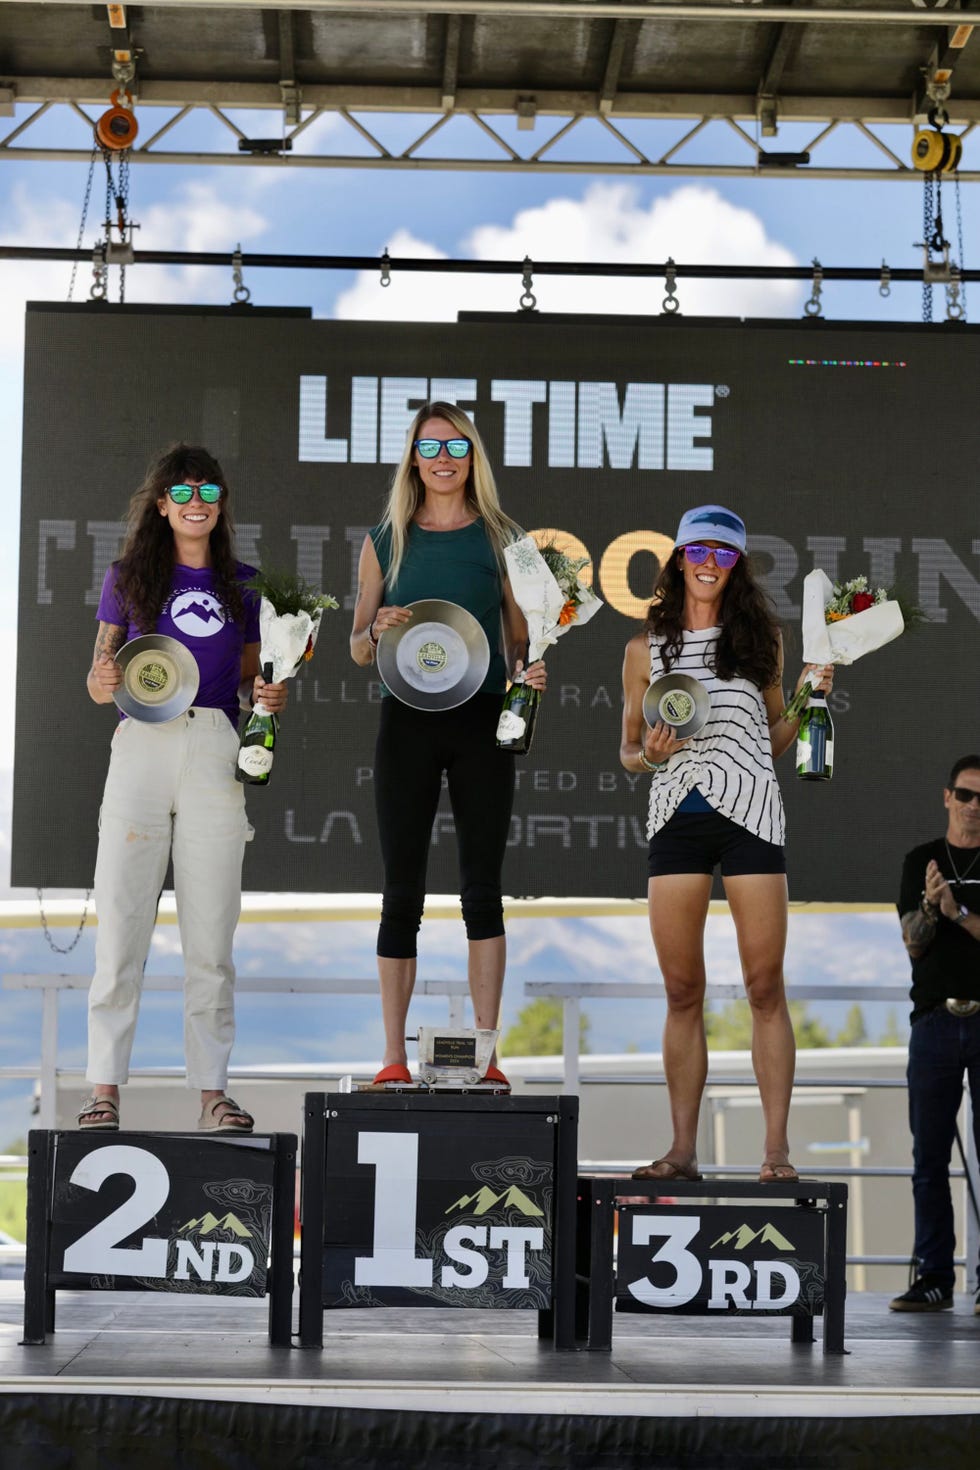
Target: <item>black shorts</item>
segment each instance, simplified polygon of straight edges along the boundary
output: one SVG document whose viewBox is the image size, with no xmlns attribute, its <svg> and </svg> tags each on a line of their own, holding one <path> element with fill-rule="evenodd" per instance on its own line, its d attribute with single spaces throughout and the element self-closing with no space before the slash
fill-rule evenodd
<svg viewBox="0 0 980 1470">
<path fill-rule="evenodd" d="M 785 874 L 786 868 L 784 847 L 764 840 L 716 812 L 675 813 L 649 842 L 648 862 L 650 878 L 673 874 L 701 873 L 710 875 L 720 862 L 722 876 L 733 876 L 768 873 Z"/>
</svg>

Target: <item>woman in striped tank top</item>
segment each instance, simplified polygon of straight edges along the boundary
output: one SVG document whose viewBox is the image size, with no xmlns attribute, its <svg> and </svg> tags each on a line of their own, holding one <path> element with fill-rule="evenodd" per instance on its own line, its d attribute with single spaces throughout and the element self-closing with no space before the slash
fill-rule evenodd
<svg viewBox="0 0 980 1470">
<path fill-rule="evenodd" d="M 706 979 L 703 940 L 714 869 L 719 865 L 735 928 L 752 1023 L 752 1056 L 766 1127 L 760 1182 L 785 1182 L 798 1177 L 789 1159 L 787 1123 L 795 1066 L 795 1041 L 785 996 L 783 969 L 787 919 L 783 808 L 772 762 L 795 741 L 796 722 L 783 720 L 781 632 L 746 562 L 746 531 L 741 518 L 723 507 L 708 504 L 684 513 L 672 555 L 664 566 L 643 630 L 628 643 L 623 671 L 624 708 L 620 761 L 628 772 L 650 772 L 648 899 L 651 929 L 668 1001 L 662 1049 L 672 1117 L 673 1141 L 665 1156 L 635 1171 L 634 1178 L 699 1179 L 696 1145 L 700 1103 L 708 1071 L 703 1011 Z M 697 735 L 680 741 L 667 724 L 645 725 L 642 700 L 651 680 L 671 670 L 695 676 L 706 686 L 712 700 L 708 721 Z M 831 687 L 834 667 L 806 665 L 799 677 L 826 691 Z"/>
</svg>

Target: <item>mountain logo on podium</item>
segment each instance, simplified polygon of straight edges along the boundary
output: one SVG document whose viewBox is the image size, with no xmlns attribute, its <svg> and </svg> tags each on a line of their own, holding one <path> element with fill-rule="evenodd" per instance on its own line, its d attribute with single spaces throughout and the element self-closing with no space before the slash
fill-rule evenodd
<svg viewBox="0 0 980 1470">
<path fill-rule="evenodd" d="M 727 1232 L 718 1237 L 710 1246 L 712 1250 L 720 1246 L 729 1246 L 736 1251 L 744 1250 L 755 1242 L 770 1245 L 780 1251 L 792 1251 L 796 1249 L 772 1223 L 767 1223 L 758 1230 L 754 1230 L 746 1224 L 739 1226 L 737 1230 Z"/>
<path fill-rule="evenodd" d="M 183 1234 L 195 1233 L 200 1236 L 208 1235 L 220 1230 L 230 1232 L 239 1239 L 251 1238 L 252 1232 L 230 1211 L 219 1219 L 211 1211 L 207 1211 L 202 1217 L 190 1220 L 178 1228 L 178 1233 Z"/>
<path fill-rule="evenodd" d="M 476 1193 L 462 1196 L 451 1204 L 444 1213 L 448 1215 L 455 1211 L 471 1213 L 479 1216 L 484 1215 L 496 1207 L 517 1209 L 521 1214 L 530 1217 L 542 1217 L 544 1212 L 535 1204 L 531 1198 L 515 1185 L 510 1186 L 499 1194 L 485 1184 Z"/>
</svg>

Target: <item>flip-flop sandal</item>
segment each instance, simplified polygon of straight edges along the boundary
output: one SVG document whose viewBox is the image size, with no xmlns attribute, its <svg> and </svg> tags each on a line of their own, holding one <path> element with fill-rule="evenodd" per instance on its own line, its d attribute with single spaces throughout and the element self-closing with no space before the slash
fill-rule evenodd
<svg viewBox="0 0 980 1470">
<path fill-rule="evenodd" d="M 217 1134 L 250 1134 L 254 1126 L 254 1118 L 229 1097 L 223 1094 L 204 1105 L 197 1127 L 199 1131 Z"/>
<path fill-rule="evenodd" d="M 760 1168 L 759 1177 L 759 1182 L 765 1184 L 791 1182 L 798 1182 L 799 1178 L 798 1172 L 791 1163 L 775 1163 L 763 1162 Z"/>
<path fill-rule="evenodd" d="M 390 1064 L 381 1068 L 374 1078 L 373 1085 L 380 1086 L 388 1084 L 405 1085 L 411 1085 L 412 1081 L 411 1075 L 407 1066 L 403 1064 Z"/>
<path fill-rule="evenodd" d="M 653 1161 L 650 1165 L 640 1167 L 633 1171 L 631 1178 L 637 1180 L 660 1180 L 669 1182 L 675 1180 L 694 1182 L 702 1180 L 702 1174 L 696 1170 L 680 1164 L 676 1161 L 665 1158 Z M 657 1172 L 663 1168 L 670 1172 Z"/>
<path fill-rule="evenodd" d="M 110 1097 L 92 1095 L 84 1100 L 77 1115 L 78 1128 L 83 1131 L 119 1131 L 119 1104 Z M 93 1121 L 83 1121 L 90 1117 Z"/>
<path fill-rule="evenodd" d="M 511 1092 L 511 1085 L 508 1078 L 495 1065 L 489 1065 L 481 1081 L 485 1083 L 493 1084 L 498 1090 Z"/>
</svg>

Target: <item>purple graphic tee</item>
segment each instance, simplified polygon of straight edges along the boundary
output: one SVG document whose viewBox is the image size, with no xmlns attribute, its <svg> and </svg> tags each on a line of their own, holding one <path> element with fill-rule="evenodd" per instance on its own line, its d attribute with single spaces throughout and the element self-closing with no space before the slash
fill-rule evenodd
<svg viewBox="0 0 980 1470">
<path fill-rule="evenodd" d="M 199 667 L 200 685 L 194 702 L 197 707 L 222 708 L 237 730 L 239 712 L 238 691 L 242 653 L 245 644 L 259 642 L 259 594 L 249 589 L 244 590 L 245 619 L 243 628 L 237 626 L 228 615 L 216 592 L 216 577 L 211 569 L 196 569 L 176 564 L 171 588 L 155 627 L 155 632 L 177 639 L 192 652 Z M 117 596 L 114 565 L 106 573 L 96 617 L 99 621 L 126 628 L 127 641 L 141 635 L 142 630 L 130 621 Z M 255 568 L 237 562 L 238 581 L 246 581 L 255 574 Z"/>
</svg>

